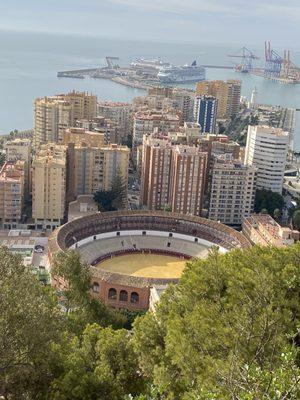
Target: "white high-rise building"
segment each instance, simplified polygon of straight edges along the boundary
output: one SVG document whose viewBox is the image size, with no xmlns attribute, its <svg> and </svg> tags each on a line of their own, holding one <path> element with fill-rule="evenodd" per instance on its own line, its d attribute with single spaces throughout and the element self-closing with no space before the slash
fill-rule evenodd
<svg viewBox="0 0 300 400">
<path fill-rule="evenodd" d="M 252 165 L 256 165 L 258 170 L 257 175 L 257 189 L 263 189 L 270 190 L 281 194 L 286 163 L 289 144 L 289 133 L 279 128 L 275 128 L 268 126 L 249 126 L 248 131 L 247 142 L 245 154 L 245 164 Z"/>
</svg>

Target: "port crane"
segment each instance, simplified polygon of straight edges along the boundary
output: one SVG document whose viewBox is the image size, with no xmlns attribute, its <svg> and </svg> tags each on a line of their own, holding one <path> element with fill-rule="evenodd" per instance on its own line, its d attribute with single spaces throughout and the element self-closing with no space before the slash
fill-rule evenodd
<svg viewBox="0 0 300 400">
<path fill-rule="evenodd" d="M 300 70 L 291 60 L 290 50 L 284 50 L 283 57 L 274 50 L 271 46 L 271 42 L 265 42 L 265 63 L 264 76 L 267 78 L 278 78 L 292 82 L 296 83 L 300 81 Z"/>
<path fill-rule="evenodd" d="M 241 48 L 237 54 L 229 54 L 228 57 L 235 58 L 241 58 L 241 63 L 235 65 L 235 70 L 239 72 L 246 73 L 248 73 L 252 71 L 253 67 L 253 61 L 260 59 L 253 52 L 246 47 L 245 46 Z"/>
</svg>

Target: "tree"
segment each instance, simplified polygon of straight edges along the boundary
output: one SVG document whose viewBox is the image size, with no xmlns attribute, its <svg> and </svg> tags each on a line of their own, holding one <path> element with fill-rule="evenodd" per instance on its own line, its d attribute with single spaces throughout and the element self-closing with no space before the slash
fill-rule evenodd
<svg viewBox="0 0 300 400">
<path fill-rule="evenodd" d="M 273 216 L 274 214 L 275 209 L 282 211 L 282 210 L 284 206 L 284 199 L 279 193 L 273 192 L 270 190 L 260 189 L 256 191 L 254 210 L 256 213 L 260 213 L 263 209 L 267 210 L 269 214 Z"/>
<path fill-rule="evenodd" d="M 124 182 L 124 179 L 119 169 L 117 169 L 112 184 L 111 190 L 107 191 L 103 190 L 97 191 L 94 195 L 94 199 L 98 206 L 99 211 L 113 211 L 125 208 L 127 203 L 127 188 Z"/>
<path fill-rule="evenodd" d="M 101 190 L 94 193 L 94 201 L 97 203 L 99 211 L 103 212 L 108 211 L 115 211 L 116 209 L 113 203 L 115 199 L 115 195 L 111 190 L 109 191 Z"/>
<path fill-rule="evenodd" d="M 90 295 L 91 283 L 91 276 L 90 267 L 81 261 L 79 253 L 75 251 L 69 251 L 69 252 L 57 254 L 53 263 L 52 274 L 62 277 L 67 284 L 67 288 L 63 293 L 63 302 L 68 315 L 69 329 L 75 334 L 80 335 L 87 324 L 96 323 L 104 327 L 112 325 L 116 328 L 121 328 L 127 323 L 126 316 L 108 307 L 99 299 L 94 298 Z"/>
<path fill-rule="evenodd" d="M 82 341 L 75 337 L 69 344 L 68 349 L 62 348 L 58 349 L 62 355 L 61 360 L 62 372 L 59 377 L 52 382 L 52 398 L 55 400 L 94 400 L 98 399 L 119 400 L 130 394 L 137 395 L 144 391 L 144 380 L 138 370 L 136 356 L 133 350 L 131 335 L 125 330 L 114 331 L 110 328 L 102 328 L 96 325 L 89 325 L 85 330 L 83 334 Z"/>
<path fill-rule="evenodd" d="M 280 399 L 288 398 L 288 388 L 292 382 L 295 393 L 299 394 L 299 383 L 293 376 L 297 376 L 297 359 L 299 352 L 293 343 L 299 331 L 300 306 L 299 302 L 300 290 L 300 272 L 299 268 L 300 244 L 283 249 L 255 247 L 246 251 L 236 250 L 221 256 L 216 250 L 212 251 L 207 260 L 200 260 L 189 262 L 178 285 L 168 287 L 157 307 L 155 315 L 149 313 L 134 322 L 134 343 L 141 370 L 148 380 L 154 384 L 167 399 L 270 399 L 280 377 L 283 390 Z M 293 354 L 290 364 L 293 368 L 293 375 L 288 376 L 288 367 L 281 372 L 282 362 L 282 354 Z"/>
<path fill-rule="evenodd" d="M 296 229 L 300 230 L 300 209 L 298 209 L 294 211 L 292 219 L 293 224 Z"/>
<path fill-rule="evenodd" d="M 56 299 L 52 292 L 40 284 L 30 269 L 24 267 L 20 256 L 13 255 L 5 248 L 0 248 L 0 392 L 8 399 L 40 399 L 47 391 L 52 378 L 50 363 L 52 355 L 52 346 L 54 342 L 59 343 L 61 339 L 61 331 L 65 328 L 58 308 Z"/>
<path fill-rule="evenodd" d="M 119 168 L 117 168 L 112 184 L 112 188 L 111 190 L 115 197 L 113 201 L 113 207 L 117 209 L 123 209 L 126 207 L 127 201 L 127 188 L 125 184 L 124 179 Z"/>
</svg>

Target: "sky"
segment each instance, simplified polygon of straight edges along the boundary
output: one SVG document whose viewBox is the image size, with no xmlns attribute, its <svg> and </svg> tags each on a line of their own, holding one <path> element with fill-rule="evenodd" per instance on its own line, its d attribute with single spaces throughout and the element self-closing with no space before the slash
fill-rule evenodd
<svg viewBox="0 0 300 400">
<path fill-rule="evenodd" d="M 294 0 L 0 0 L 0 29 L 6 30 L 73 34 L 139 40 L 192 42 L 221 44 L 228 43 L 241 43 L 249 45 L 260 44 L 266 40 L 270 40 L 278 46 L 287 46 L 291 48 L 297 48 L 300 35 L 300 0 Z"/>
</svg>

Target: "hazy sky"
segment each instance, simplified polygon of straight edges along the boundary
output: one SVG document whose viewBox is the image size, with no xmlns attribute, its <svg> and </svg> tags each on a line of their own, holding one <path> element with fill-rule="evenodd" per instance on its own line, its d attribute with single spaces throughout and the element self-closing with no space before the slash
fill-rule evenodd
<svg viewBox="0 0 300 400">
<path fill-rule="evenodd" d="M 279 46 L 297 47 L 300 39 L 300 0 L 0 0 L 0 29 L 35 31 L 74 33 L 97 36 L 104 36 L 128 39 L 175 41 L 191 41 L 195 42 L 257 44 L 270 39 Z"/>
</svg>

